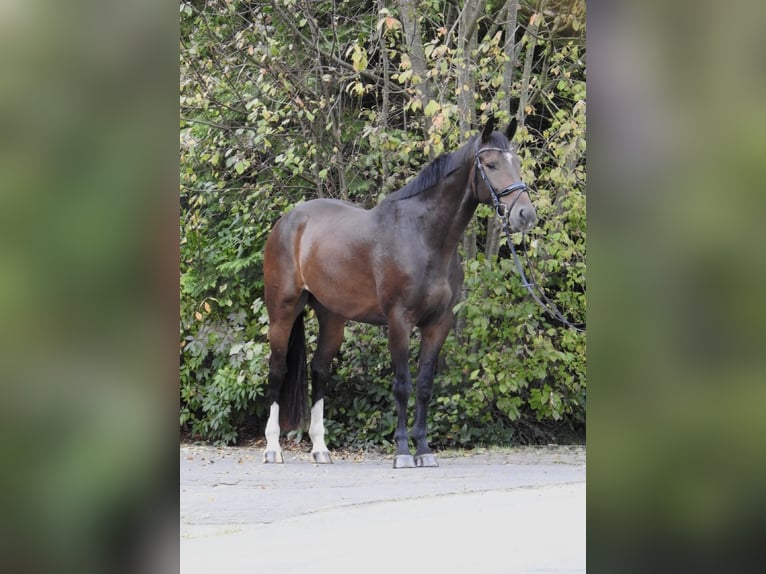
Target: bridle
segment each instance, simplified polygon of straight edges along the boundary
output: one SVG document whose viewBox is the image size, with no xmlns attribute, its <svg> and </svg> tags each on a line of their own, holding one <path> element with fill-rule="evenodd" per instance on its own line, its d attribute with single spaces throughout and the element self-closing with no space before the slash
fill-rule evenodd
<svg viewBox="0 0 766 574">
<path fill-rule="evenodd" d="M 585 324 L 575 324 L 570 322 L 557 307 L 545 294 L 537 284 L 528 280 L 516 250 L 511 236 L 510 221 L 510 215 L 515 204 L 524 192 L 531 198 L 529 187 L 521 181 L 507 186 L 500 190 L 496 190 L 490 181 L 479 158 L 481 153 L 488 151 L 497 151 L 503 153 L 510 150 L 494 147 L 479 148 L 479 143 L 477 139 L 475 157 L 475 172 L 478 172 L 491 195 L 494 209 L 501 222 L 518 271 L 522 281 L 522 286 L 526 288 L 535 302 L 551 316 L 565 325 L 579 332 L 585 332 Z M 501 204 L 500 198 L 515 192 L 519 192 L 510 205 Z M 474 182 L 474 194 L 478 196 Z M 522 230 L 522 243 L 525 235 Z M 528 266 L 532 268 L 527 257 Z"/>
<path fill-rule="evenodd" d="M 510 215 L 515 204 L 524 192 L 529 196 L 529 188 L 525 183 L 519 182 L 509 185 L 500 190 L 496 190 L 489 179 L 480 160 L 480 154 L 487 151 L 496 151 L 504 153 L 511 150 L 494 147 L 479 148 L 479 140 L 477 140 L 475 156 L 474 160 L 475 164 L 475 170 L 481 177 L 485 185 L 490 192 L 496 213 L 503 221 L 506 226 Z M 501 203 L 500 198 L 517 191 L 519 192 L 512 202 L 509 206 Z"/>
</svg>

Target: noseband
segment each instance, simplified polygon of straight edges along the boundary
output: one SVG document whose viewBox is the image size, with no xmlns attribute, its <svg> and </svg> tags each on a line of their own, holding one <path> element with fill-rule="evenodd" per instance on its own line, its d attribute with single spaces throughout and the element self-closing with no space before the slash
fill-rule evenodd
<svg viewBox="0 0 766 574">
<path fill-rule="evenodd" d="M 525 183 L 521 182 L 515 183 L 505 187 L 499 191 L 494 188 L 488 177 L 480 160 L 480 154 L 486 151 L 498 151 L 503 153 L 511 150 L 494 147 L 488 147 L 479 149 L 479 143 L 477 139 L 475 158 L 475 166 L 476 170 L 480 175 L 485 185 L 490 192 L 492 197 L 493 205 L 497 214 L 502 220 L 507 221 L 515 204 L 521 196 L 521 192 L 526 192 L 529 196 L 529 188 Z M 509 206 L 501 203 L 500 198 L 517 191 L 519 192 L 516 197 Z"/>
</svg>

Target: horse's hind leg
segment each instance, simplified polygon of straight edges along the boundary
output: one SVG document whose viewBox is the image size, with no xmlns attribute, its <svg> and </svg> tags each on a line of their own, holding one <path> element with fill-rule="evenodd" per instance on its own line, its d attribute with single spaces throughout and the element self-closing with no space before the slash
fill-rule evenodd
<svg viewBox="0 0 766 574">
<path fill-rule="evenodd" d="M 279 417 L 279 405 L 274 400 L 271 404 L 269 416 L 265 431 L 265 435 L 267 443 L 263 456 L 263 463 L 284 463 L 284 459 L 279 441 L 280 432 Z"/>
<path fill-rule="evenodd" d="M 326 385 L 331 372 L 331 362 L 340 349 L 344 335 L 345 319 L 328 311 L 313 298 L 309 303 L 315 310 L 319 324 L 319 332 L 317 348 L 311 363 L 312 403 L 309 433 L 312 443 L 312 455 L 314 462 L 322 464 L 332 462 L 329 451 L 324 441 L 325 431 L 323 418 L 324 412 L 324 400 Z"/>
<path fill-rule="evenodd" d="M 265 437 L 267 442 L 263 457 L 263 463 L 283 463 L 284 459 L 279 442 L 281 429 L 280 424 L 280 411 L 279 398 L 281 389 L 287 373 L 287 352 L 292 326 L 300 310 L 293 314 L 281 314 L 270 317 L 269 334 L 270 356 L 267 395 L 270 402 L 270 410 L 265 432 Z"/>
<path fill-rule="evenodd" d="M 303 293 L 286 297 L 277 297 L 273 294 L 269 294 L 267 289 L 267 305 L 269 313 L 269 336 L 270 354 L 267 394 L 270 404 L 270 412 L 265 431 L 265 436 L 267 443 L 263 458 L 264 463 L 283 463 L 284 459 L 279 441 L 281 431 L 280 418 L 284 419 L 285 412 L 280 416 L 280 393 L 288 373 L 288 353 L 291 336 L 296 320 L 303 320 L 299 316 L 305 306 L 307 294 Z"/>
</svg>

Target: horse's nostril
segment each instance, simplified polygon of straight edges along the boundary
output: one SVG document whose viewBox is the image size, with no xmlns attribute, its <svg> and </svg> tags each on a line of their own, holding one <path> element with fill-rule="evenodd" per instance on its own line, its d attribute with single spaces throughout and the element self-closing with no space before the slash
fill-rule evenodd
<svg viewBox="0 0 766 574">
<path fill-rule="evenodd" d="M 520 208 L 518 214 L 518 221 L 521 226 L 527 228 L 531 228 L 534 224 L 536 220 L 536 212 L 532 209 Z"/>
</svg>

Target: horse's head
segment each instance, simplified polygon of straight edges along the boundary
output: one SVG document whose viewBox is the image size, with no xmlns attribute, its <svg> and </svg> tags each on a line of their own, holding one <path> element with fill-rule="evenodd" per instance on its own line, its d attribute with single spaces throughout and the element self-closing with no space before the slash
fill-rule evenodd
<svg viewBox="0 0 766 574">
<path fill-rule="evenodd" d="M 504 133 L 494 131 L 495 119 L 491 117 L 477 141 L 475 155 L 474 190 L 479 201 L 494 206 L 499 216 L 508 221 L 511 231 L 526 231 L 532 228 L 536 221 L 536 211 L 531 201 L 528 188 L 522 181 L 520 174 L 520 160 L 509 143 L 516 130 L 516 121 L 514 117 Z"/>
</svg>

